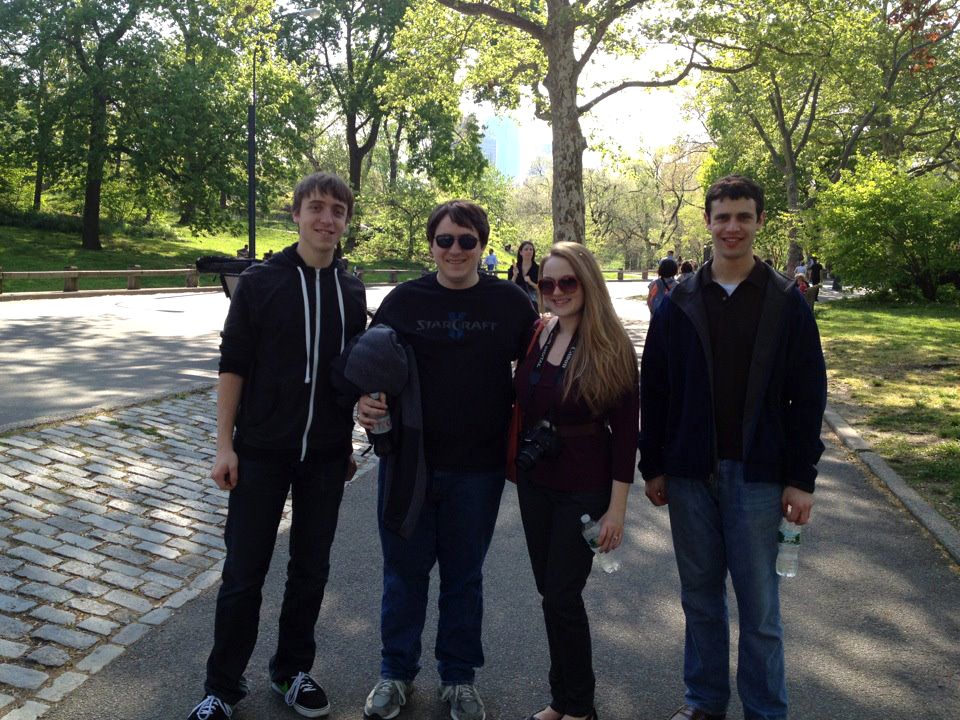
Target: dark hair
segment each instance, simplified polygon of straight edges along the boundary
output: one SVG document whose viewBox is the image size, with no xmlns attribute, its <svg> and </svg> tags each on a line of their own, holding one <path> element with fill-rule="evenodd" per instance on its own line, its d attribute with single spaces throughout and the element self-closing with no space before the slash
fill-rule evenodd
<svg viewBox="0 0 960 720">
<path fill-rule="evenodd" d="M 658 268 L 658 275 L 661 277 L 672 277 L 676 275 L 678 271 L 678 265 L 675 260 L 669 258 L 665 258 L 660 261 Z"/>
<path fill-rule="evenodd" d="M 303 199 L 316 193 L 329 195 L 347 205 L 347 223 L 352 218 L 354 209 L 354 196 L 352 191 L 349 187 L 341 178 L 334 174 L 325 172 L 316 172 L 302 179 L 294 189 L 292 212 L 299 213 Z"/>
<path fill-rule="evenodd" d="M 528 245 L 532 247 L 534 251 L 534 259 L 536 254 L 536 247 L 532 241 L 522 241 L 518 247 L 516 258 L 516 262 L 518 269 L 522 267 L 522 257 L 521 253 L 524 247 L 524 246 Z M 531 262 L 536 265 L 535 260 L 532 258 Z"/>
<path fill-rule="evenodd" d="M 427 224 L 427 233 L 428 243 L 432 246 L 437 227 L 444 218 L 449 216 L 454 223 L 463 227 L 471 227 L 477 232 L 481 248 L 485 248 L 489 238 L 489 223 L 486 212 L 479 206 L 469 201 L 463 200 L 451 200 L 437 206 L 430 215 Z"/>
<path fill-rule="evenodd" d="M 705 209 L 708 220 L 711 215 L 711 207 L 713 202 L 725 199 L 737 200 L 743 198 L 754 199 L 758 220 L 764 209 L 764 192 L 760 185 L 748 177 L 737 175 L 731 175 L 722 178 L 713 183 L 706 192 L 705 201 Z"/>
<path fill-rule="evenodd" d="M 684 261 L 680 267 L 680 273 L 690 273 L 694 272 L 692 264 L 688 261 Z"/>
</svg>

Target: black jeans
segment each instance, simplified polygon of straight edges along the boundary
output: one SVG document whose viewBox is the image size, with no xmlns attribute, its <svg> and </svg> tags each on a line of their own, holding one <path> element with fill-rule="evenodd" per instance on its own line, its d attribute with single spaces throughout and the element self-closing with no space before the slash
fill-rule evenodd
<svg viewBox="0 0 960 720">
<path fill-rule="evenodd" d="M 582 536 L 581 516 L 586 512 L 596 519 L 607 511 L 611 492 L 562 492 L 535 485 L 522 476 L 518 481 L 518 497 L 529 556 L 538 591 L 542 597 L 542 605 L 551 661 L 549 675 L 553 709 L 560 713 L 576 716 L 590 715 L 594 706 L 595 678 L 593 671 L 590 630 L 582 595 L 593 561 L 593 553 Z"/>
<path fill-rule="evenodd" d="M 293 512 L 290 532 L 290 553 L 284 597 L 279 622 L 278 646 L 269 664 L 272 680 L 281 681 L 301 671 L 308 673 L 313 664 L 316 648 L 314 632 L 329 573 L 331 547 L 335 533 L 346 473 L 348 455 L 335 461 L 311 462 L 240 459 L 238 486 L 230 493 L 225 533 L 226 555 L 216 610 L 213 648 L 208 660 L 205 691 L 232 705 L 247 695 L 247 684 L 243 675 L 256 643 L 263 586 L 272 555 L 286 497 L 291 487 Z"/>
</svg>

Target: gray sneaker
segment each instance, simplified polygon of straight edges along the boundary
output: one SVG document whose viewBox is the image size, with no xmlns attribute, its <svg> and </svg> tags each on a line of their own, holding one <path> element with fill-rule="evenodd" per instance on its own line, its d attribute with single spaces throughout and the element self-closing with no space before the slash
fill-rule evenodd
<svg viewBox="0 0 960 720">
<path fill-rule="evenodd" d="M 459 684 L 457 685 L 442 685 L 440 689 L 440 696 L 442 700 L 450 705 L 450 715 L 453 720 L 485 720 L 485 710 L 483 702 L 476 687 L 472 684 Z"/>
<path fill-rule="evenodd" d="M 364 708 L 364 717 L 373 720 L 391 720 L 400 714 L 401 708 L 406 704 L 407 698 L 414 690 L 412 682 L 392 679 L 381 679 L 370 692 L 366 700 Z"/>
</svg>

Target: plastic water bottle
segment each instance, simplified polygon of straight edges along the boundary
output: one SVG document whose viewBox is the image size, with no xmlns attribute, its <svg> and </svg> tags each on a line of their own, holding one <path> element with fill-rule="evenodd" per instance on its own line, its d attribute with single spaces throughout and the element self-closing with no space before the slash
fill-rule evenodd
<svg viewBox="0 0 960 720">
<path fill-rule="evenodd" d="M 585 514 L 580 518 L 583 525 L 582 533 L 585 540 L 594 553 L 598 563 L 603 571 L 607 573 L 612 573 L 616 571 L 620 568 L 620 562 L 615 558 L 611 557 L 610 553 L 606 553 L 600 552 L 598 545 L 600 530 L 599 524 L 591 519 L 590 514 Z"/>
<path fill-rule="evenodd" d="M 388 411 L 384 416 L 375 422 L 373 428 L 369 431 L 371 440 L 375 454 L 379 457 L 385 457 L 393 452 L 393 443 L 391 435 L 392 425 L 391 415 Z M 370 398 L 376 400 L 381 397 L 381 393 L 377 392 L 369 393 Z"/>
<path fill-rule="evenodd" d="M 798 571 L 801 527 L 783 518 L 779 527 L 778 536 L 778 553 L 776 563 L 776 571 L 778 575 L 789 578 L 795 576 Z"/>
</svg>

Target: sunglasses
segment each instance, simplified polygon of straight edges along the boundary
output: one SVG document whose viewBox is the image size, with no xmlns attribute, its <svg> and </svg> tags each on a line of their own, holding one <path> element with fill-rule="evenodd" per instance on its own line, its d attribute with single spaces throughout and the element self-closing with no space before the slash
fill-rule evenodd
<svg viewBox="0 0 960 720">
<path fill-rule="evenodd" d="M 480 241 L 475 235 L 467 234 L 456 236 L 449 234 L 441 234 L 434 237 L 434 241 L 436 245 L 443 249 L 448 249 L 452 247 L 455 240 L 459 245 L 462 250 L 471 250 L 475 248 Z"/>
<path fill-rule="evenodd" d="M 574 275 L 565 275 L 555 280 L 552 278 L 543 278 L 538 281 L 538 287 L 541 293 L 545 296 L 552 296 L 558 286 L 562 294 L 567 295 L 575 293 L 579 287 L 579 281 Z"/>
</svg>

